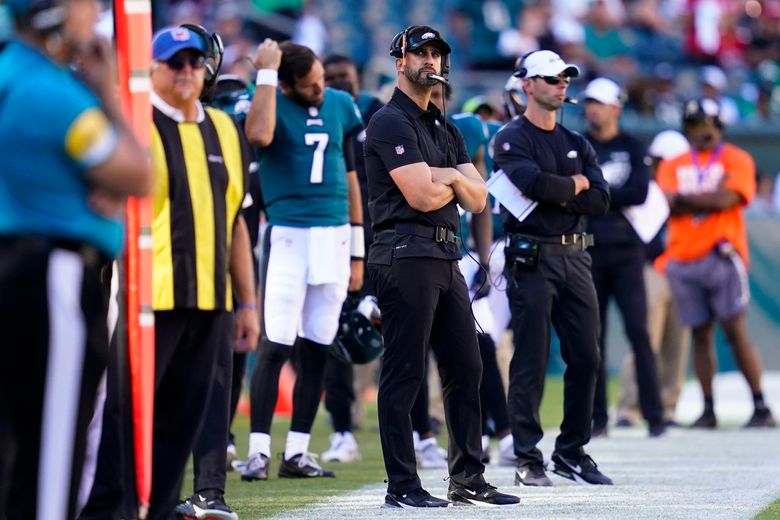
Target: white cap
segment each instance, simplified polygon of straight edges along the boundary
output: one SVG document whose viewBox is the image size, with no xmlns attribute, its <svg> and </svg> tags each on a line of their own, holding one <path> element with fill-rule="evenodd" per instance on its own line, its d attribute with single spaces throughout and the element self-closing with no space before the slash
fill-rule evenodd
<svg viewBox="0 0 780 520">
<path fill-rule="evenodd" d="M 703 84 L 709 85 L 721 92 L 727 89 L 728 81 L 726 75 L 718 66 L 712 65 L 707 65 L 701 68 L 701 80 Z"/>
<path fill-rule="evenodd" d="M 525 74 L 521 75 L 519 70 L 516 74 L 520 77 L 527 78 L 542 76 L 554 77 L 563 73 L 569 77 L 577 77 L 580 72 L 579 68 L 575 65 L 565 63 L 558 54 L 548 50 L 540 50 L 530 54 L 522 61 L 522 66 L 525 70 Z"/>
<path fill-rule="evenodd" d="M 623 102 L 622 97 L 622 92 L 618 84 L 611 80 L 606 78 L 601 77 L 595 79 L 588 84 L 584 92 L 583 96 L 585 100 L 594 100 L 605 105 L 622 106 Z"/>
<path fill-rule="evenodd" d="M 653 157 L 658 157 L 665 160 L 679 156 L 688 151 L 690 147 L 688 140 L 679 132 L 674 130 L 666 130 L 657 134 L 652 141 L 648 149 L 648 154 Z"/>
</svg>

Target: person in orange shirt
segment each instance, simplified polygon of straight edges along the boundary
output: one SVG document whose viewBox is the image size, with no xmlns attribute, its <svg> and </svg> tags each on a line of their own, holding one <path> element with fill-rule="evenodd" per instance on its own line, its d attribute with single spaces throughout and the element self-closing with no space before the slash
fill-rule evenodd
<svg viewBox="0 0 780 520">
<path fill-rule="evenodd" d="M 745 427 L 775 427 L 775 421 L 764 401 L 761 386 L 762 362 L 747 332 L 744 315 L 750 298 L 747 277 L 748 249 L 743 210 L 755 194 L 755 168 L 753 160 L 745 151 L 723 140 L 723 124 L 718 103 L 710 98 L 689 101 L 684 108 L 683 131 L 691 146 L 690 152 L 660 163 L 656 180 L 668 197 L 671 211 L 668 233 L 668 247 L 664 256 L 667 261 L 666 271 L 682 324 L 692 327 L 694 346 L 694 368 L 704 394 L 704 412 L 691 426 L 702 428 L 715 428 L 718 422 L 714 413 L 712 383 L 716 367 L 714 347 L 714 323 L 719 322 L 731 347 L 738 366 L 747 380 L 753 395 L 754 412 Z"/>
</svg>

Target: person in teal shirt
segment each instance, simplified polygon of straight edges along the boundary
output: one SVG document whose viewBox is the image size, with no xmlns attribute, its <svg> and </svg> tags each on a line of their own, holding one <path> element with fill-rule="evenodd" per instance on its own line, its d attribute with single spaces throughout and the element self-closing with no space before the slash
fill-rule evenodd
<svg viewBox="0 0 780 520">
<path fill-rule="evenodd" d="M 5 361 L 0 366 L 0 475 L 0 518 L 74 518 L 82 505 L 77 500 L 86 453 L 97 449 L 87 441 L 87 431 L 108 354 L 107 311 L 100 282 L 100 270 L 123 248 L 122 212 L 126 195 L 144 196 L 152 186 L 147 157 L 126 124 L 114 99 L 110 45 L 97 39 L 93 30 L 95 7 L 90 1 L 46 1 L 10 0 L 5 3 L 14 19 L 16 34 L 0 44 L 0 152 L 3 158 L 0 179 L 0 325 L 3 335 L 0 350 Z M 78 62 L 79 78 L 67 65 Z"/>
</svg>

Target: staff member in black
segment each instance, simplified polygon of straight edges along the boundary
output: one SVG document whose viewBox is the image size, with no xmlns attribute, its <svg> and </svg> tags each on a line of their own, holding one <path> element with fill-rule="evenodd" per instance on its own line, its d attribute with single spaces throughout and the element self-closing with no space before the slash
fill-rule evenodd
<svg viewBox="0 0 780 520">
<path fill-rule="evenodd" d="M 570 78 L 579 75 L 578 67 L 566 63 L 555 53 L 543 49 L 518 60 L 515 75 L 522 78 L 528 104 L 525 114 L 507 124 L 495 137 L 495 170 L 503 170 L 514 185 L 539 205 L 521 222 L 502 207 L 502 215 L 507 236 L 505 273 L 507 277 L 515 350 L 510 366 L 508 405 L 518 464 L 515 477 L 515 484 L 542 486 L 553 485 L 544 470 L 542 453 L 536 446 L 544 434 L 538 417 L 549 353 L 551 319 L 560 339 L 562 356 L 567 365 L 564 377 L 564 417 L 552 457 L 553 471 L 564 477 L 593 484 L 612 484 L 611 480 L 600 472 L 582 447 L 590 440 L 593 400 L 599 359 L 598 340 L 600 327 L 596 294 L 591 274 L 591 260 L 585 249 L 592 244 L 592 237 L 584 233 L 584 215 L 603 215 L 609 207 L 609 188 L 602 175 L 592 146 L 581 136 L 556 123 L 556 111 L 562 107 Z"/>
<path fill-rule="evenodd" d="M 606 349 L 607 310 L 610 297 L 614 298 L 622 316 L 625 330 L 634 354 L 642 414 L 647 422 L 650 436 L 656 437 L 664 434 L 663 415 L 655 363 L 647 327 L 647 307 L 644 277 L 645 257 L 643 243 L 623 213 L 623 208 L 643 203 L 647 196 L 650 177 L 646 149 L 640 141 L 620 128 L 619 119 L 622 111 L 623 97 L 620 87 L 610 79 L 601 77 L 590 81 L 584 93 L 584 113 L 588 123 L 586 137 L 593 147 L 599 161 L 604 178 L 610 186 L 610 208 L 606 215 L 589 219 L 587 231 L 595 236 L 595 247 L 591 249 L 592 273 L 598 298 L 601 323 L 600 347 L 601 359 L 594 400 L 592 437 L 607 436 Z"/>
<path fill-rule="evenodd" d="M 422 488 L 416 469 L 410 410 L 425 375 L 425 363 L 429 341 L 436 354 L 443 387 L 445 413 L 449 434 L 449 500 L 460 503 L 517 504 L 520 498 L 500 493 L 484 481 L 481 454 L 481 429 L 479 387 L 482 368 L 466 283 L 458 267 L 459 252 L 457 202 L 468 211 L 479 212 L 485 207 L 487 190 L 479 173 L 470 161 L 461 135 L 428 100 L 438 80 L 431 77 L 447 72 L 450 48 L 437 31 L 427 26 L 412 26 L 395 36 L 390 48 L 398 74 L 398 86 L 388 104 L 375 114 L 368 127 L 364 150 L 368 180 L 369 206 L 375 237 L 369 253 L 368 271 L 379 301 L 385 350 L 378 396 L 380 434 L 388 480 L 385 507 L 446 507 L 449 502 L 431 496 Z"/>
</svg>

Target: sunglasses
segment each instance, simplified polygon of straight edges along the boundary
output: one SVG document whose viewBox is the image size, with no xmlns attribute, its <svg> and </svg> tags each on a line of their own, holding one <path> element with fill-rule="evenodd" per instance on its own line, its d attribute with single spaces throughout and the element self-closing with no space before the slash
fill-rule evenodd
<svg viewBox="0 0 780 520">
<path fill-rule="evenodd" d="M 558 85 L 562 82 L 567 85 L 569 85 L 571 80 L 567 77 L 563 78 L 552 76 L 535 76 L 541 79 L 549 85 Z"/>
<path fill-rule="evenodd" d="M 176 55 L 165 62 L 169 68 L 175 71 L 181 71 L 188 62 L 192 69 L 199 69 L 205 66 L 205 57 L 197 54 L 192 54 L 188 56 L 182 55 Z"/>
</svg>

